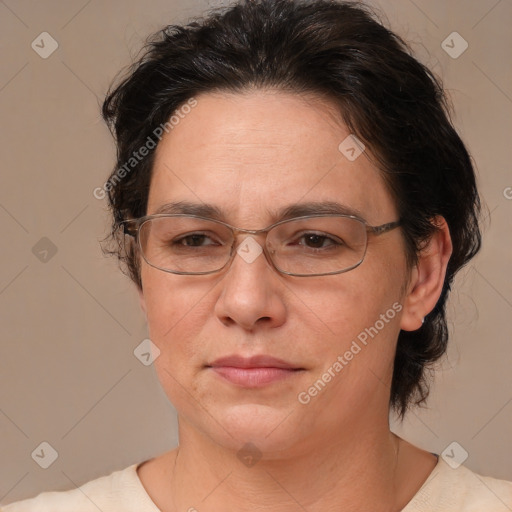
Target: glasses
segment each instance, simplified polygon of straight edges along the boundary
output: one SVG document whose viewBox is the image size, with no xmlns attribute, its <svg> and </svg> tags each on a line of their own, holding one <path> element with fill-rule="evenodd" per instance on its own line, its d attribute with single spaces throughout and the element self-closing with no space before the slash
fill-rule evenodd
<svg viewBox="0 0 512 512">
<path fill-rule="evenodd" d="M 263 252 L 270 263 L 280 273 L 299 277 L 320 276 L 343 273 L 351 270 L 362 264 L 367 248 L 368 236 L 378 236 L 400 226 L 400 220 L 377 226 L 370 226 L 361 218 L 350 215 L 309 215 L 281 221 L 261 230 L 252 230 L 237 228 L 218 220 L 185 214 L 157 214 L 122 222 L 125 234 L 135 237 L 143 258 L 150 266 L 166 272 L 184 275 L 203 275 L 218 272 L 228 266 L 237 252 L 248 261 L 244 254 L 256 256 Z M 238 233 L 258 236 L 266 235 L 263 247 L 254 240 L 240 244 L 236 243 Z"/>
</svg>

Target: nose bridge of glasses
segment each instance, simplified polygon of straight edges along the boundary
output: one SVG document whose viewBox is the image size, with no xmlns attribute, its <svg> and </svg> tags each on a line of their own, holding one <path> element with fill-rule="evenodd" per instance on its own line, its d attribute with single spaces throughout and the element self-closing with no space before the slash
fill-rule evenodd
<svg viewBox="0 0 512 512">
<path fill-rule="evenodd" d="M 241 247 L 245 240 L 249 238 L 253 238 L 254 243 L 258 244 L 263 249 L 265 246 L 268 232 L 272 229 L 272 226 L 266 228 L 258 229 L 251 229 L 241 228 L 230 226 L 232 232 L 233 240 L 232 244 L 234 249 L 236 247 Z M 263 244 L 259 243 L 254 237 L 260 238 L 263 237 Z"/>
<path fill-rule="evenodd" d="M 230 226 L 235 236 L 240 233 L 240 234 L 257 235 L 265 234 L 267 232 L 272 228 L 270 227 L 259 229 L 249 229 Z"/>
<path fill-rule="evenodd" d="M 230 226 L 233 239 L 230 259 L 232 263 L 234 257 L 237 255 L 248 264 L 251 264 L 262 256 L 271 267 L 275 267 L 272 261 L 272 252 L 269 248 L 267 242 L 267 235 L 273 226 L 260 229 L 249 229 Z M 264 237 L 262 241 L 260 237 Z"/>
</svg>

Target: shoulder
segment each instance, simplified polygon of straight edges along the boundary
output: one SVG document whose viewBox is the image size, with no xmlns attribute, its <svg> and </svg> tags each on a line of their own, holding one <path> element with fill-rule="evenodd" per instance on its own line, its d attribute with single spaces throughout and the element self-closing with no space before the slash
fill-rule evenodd
<svg viewBox="0 0 512 512">
<path fill-rule="evenodd" d="M 479 475 L 462 465 L 455 469 L 450 466 L 440 457 L 438 463 L 428 478 L 415 496 L 401 512 L 482 512 L 483 510 L 495 512 L 510 512 L 512 508 L 512 482 L 496 479 L 486 476 Z"/>
<path fill-rule="evenodd" d="M 116 471 L 110 474 L 88 482 L 75 489 L 57 492 L 44 492 L 33 498 L 9 504 L 1 507 L 0 512 L 67 512 L 71 511 L 76 512 L 115 512 L 119 511 L 128 512 L 160 512 L 146 492 L 136 472 L 138 464 L 134 464 L 124 469 Z"/>
</svg>

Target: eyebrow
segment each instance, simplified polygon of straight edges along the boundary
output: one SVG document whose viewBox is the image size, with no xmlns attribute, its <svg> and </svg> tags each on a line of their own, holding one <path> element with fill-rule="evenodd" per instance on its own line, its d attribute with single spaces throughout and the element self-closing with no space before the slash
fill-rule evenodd
<svg viewBox="0 0 512 512">
<path fill-rule="evenodd" d="M 275 216 L 280 220 L 285 220 L 291 218 L 317 214 L 334 215 L 349 215 L 358 217 L 364 220 L 362 213 L 358 209 L 344 205 L 334 201 L 321 201 L 319 202 L 309 202 L 292 204 L 278 211 Z"/>
<path fill-rule="evenodd" d="M 296 203 L 286 206 L 278 210 L 269 210 L 268 212 L 273 222 L 310 215 L 349 215 L 358 217 L 364 220 L 362 212 L 355 208 L 344 205 L 334 201 L 311 201 L 313 202 Z M 173 214 L 194 215 L 209 218 L 216 220 L 225 221 L 225 216 L 220 208 L 214 205 L 206 203 L 195 203 L 187 201 L 180 201 L 167 203 L 158 207 L 154 214 Z"/>
<path fill-rule="evenodd" d="M 220 209 L 213 205 L 205 203 L 194 203 L 186 201 L 181 201 L 177 202 L 173 202 L 162 205 L 153 214 L 176 214 L 193 215 L 215 219 L 219 220 L 223 220 L 223 215 Z"/>
</svg>

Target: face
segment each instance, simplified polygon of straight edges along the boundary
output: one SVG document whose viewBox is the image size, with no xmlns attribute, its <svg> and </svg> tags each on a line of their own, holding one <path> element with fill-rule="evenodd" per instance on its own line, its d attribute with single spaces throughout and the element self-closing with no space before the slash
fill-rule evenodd
<svg viewBox="0 0 512 512">
<path fill-rule="evenodd" d="M 178 412 L 181 429 L 201 434 L 222 445 L 237 449 L 250 441 L 264 451 L 305 449 L 347 424 L 355 428 L 387 418 L 393 359 L 402 314 L 403 288 L 408 276 L 401 232 L 399 228 L 376 237 L 370 236 L 364 263 L 347 273 L 306 278 L 278 274 L 262 253 L 252 263 L 237 254 L 229 267 L 216 274 L 187 276 L 166 273 L 141 262 L 141 303 L 146 313 L 151 339 L 161 351 L 155 363 L 161 385 Z M 176 202 L 215 206 L 225 222 L 241 228 L 262 229 L 279 220 L 283 209 L 308 203 L 337 203 L 359 214 L 372 226 L 397 220 L 397 212 L 385 184 L 365 152 L 351 162 L 338 148 L 351 132 L 337 120 L 332 106 L 320 100 L 277 91 L 259 91 L 240 94 L 209 93 L 196 97 L 197 104 L 158 145 L 150 189 L 147 214 L 153 214 L 169 204 Z M 256 355 L 279 359 L 280 363 L 267 359 L 248 360 Z M 222 363 L 218 359 L 234 356 L 240 358 Z M 257 236 L 252 238 L 263 246 L 265 238 Z M 247 235 L 240 234 L 237 241 L 241 244 Z M 244 365 L 264 368 L 240 369 Z"/>
</svg>

